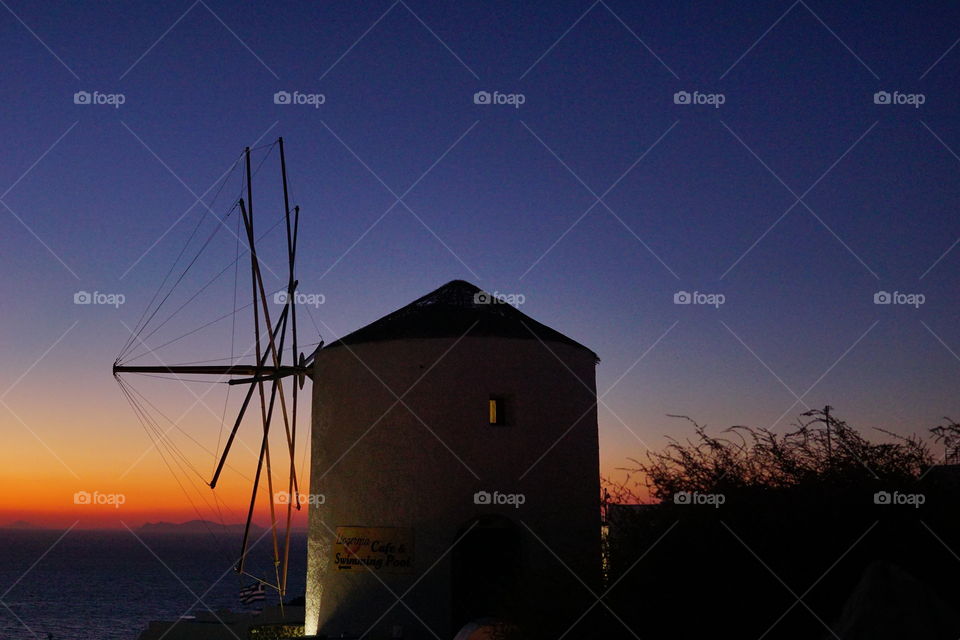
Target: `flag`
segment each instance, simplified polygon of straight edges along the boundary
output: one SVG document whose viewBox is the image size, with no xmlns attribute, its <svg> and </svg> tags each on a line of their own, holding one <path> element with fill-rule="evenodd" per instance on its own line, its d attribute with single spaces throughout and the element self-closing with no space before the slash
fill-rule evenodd
<svg viewBox="0 0 960 640">
<path fill-rule="evenodd" d="M 261 601 L 265 600 L 265 595 L 264 586 L 262 582 L 241 588 L 240 593 L 240 601 L 244 604 L 250 604 L 257 601 Z"/>
</svg>

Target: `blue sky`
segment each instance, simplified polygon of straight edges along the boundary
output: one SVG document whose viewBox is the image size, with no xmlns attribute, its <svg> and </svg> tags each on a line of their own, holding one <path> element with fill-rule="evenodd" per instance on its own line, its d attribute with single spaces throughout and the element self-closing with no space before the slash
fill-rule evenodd
<svg viewBox="0 0 960 640">
<path fill-rule="evenodd" d="M 58 406 L 37 407 L 51 394 L 103 414 L 81 418 L 105 438 L 136 428 L 108 372 L 112 360 L 199 217 L 205 216 L 218 180 L 244 147 L 285 137 L 294 202 L 302 207 L 300 289 L 325 296 L 301 329 L 302 343 L 344 335 L 456 277 L 497 292 L 524 294 L 523 311 L 588 345 L 599 354 L 598 388 L 607 394 L 600 412 L 602 459 L 607 471 L 689 429 L 665 414 L 685 414 L 718 428 L 740 423 L 782 429 L 805 408 L 831 404 L 856 426 L 919 432 L 960 411 L 960 326 L 958 318 L 960 124 L 958 117 L 960 12 L 934 3 L 761 3 L 641 5 L 621 2 L 317 3 L 91 3 L 66 6 L 8 0 L 0 14 L 3 153 L 0 168 L 0 250 L 7 277 L 0 282 L 3 303 L 4 401 L 36 433 L 7 414 L 0 418 L 29 447 L 56 446 L 78 417 Z M 192 305 L 188 320 L 198 326 L 230 305 L 230 283 Z M 212 358 L 229 352 L 228 325 L 218 325 L 184 347 Z M 72 304 L 79 290 L 123 293 L 122 307 Z M 674 304 L 679 291 L 723 295 L 722 306 Z M 877 291 L 924 295 L 920 306 L 873 303 Z M 213 246 L 211 268 L 234 256 L 234 238 L 222 232 Z M 275 183 L 263 173 L 263 219 L 279 210 Z M 524 97 L 522 105 L 474 103 L 481 91 Z M 122 97 L 123 104 L 74 104 L 77 91 Z M 322 97 L 322 105 L 274 103 L 277 91 Z M 211 209 L 224 214 L 240 184 L 234 177 Z M 680 91 L 704 100 L 723 104 L 684 104 Z"/>
</svg>

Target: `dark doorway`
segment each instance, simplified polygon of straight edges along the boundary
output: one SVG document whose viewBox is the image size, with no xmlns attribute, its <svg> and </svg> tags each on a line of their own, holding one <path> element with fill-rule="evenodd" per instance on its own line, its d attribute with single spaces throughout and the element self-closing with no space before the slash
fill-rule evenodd
<svg viewBox="0 0 960 640">
<path fill-rule="evenodd" d="M 459 540 L 452 552 L 452 596 L 453 630 L 459 629 L 467 622 L 484 618 L 513 619 L 519 599 L 519 579 L 522 561 L 520 532 L 516 524 L 507 518 L 499 515 L 490 515 L 472 519 L 463 525 L 457 533 Z"/>
</svg>

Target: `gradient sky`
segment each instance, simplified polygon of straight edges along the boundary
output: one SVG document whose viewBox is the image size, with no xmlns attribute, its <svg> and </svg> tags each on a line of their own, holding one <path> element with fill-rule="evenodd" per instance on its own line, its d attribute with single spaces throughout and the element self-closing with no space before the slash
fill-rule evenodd
<svg viewBox="0 0 960 640">
<path fill-rule="evenodd" d="M 601 460 L 606 475 L 690 428 L 665 414 L 686 414 L 717 429 L 737 423 L 785 430 L 801 411 L 829 403 L 854 426 L 919 433 L 960 412 L 960 247 L 960 120 L 960 10 L 935 3 L 769 3 L 485 2 L 133 3 L 106 2 L 51 5 L 5 0 L 0 16 L 0 135 L 0 234 L 3 367 L 0 371 L 0 519 L 92 527 L 196 517 L 110 376 L 110 365 L 196 223 L 216 225 L 197 197 L 210 204 L 219 178 L 245 146 L 285 137 L 294 203 L 302 206 L 300 290 L 326 299 L 301 320 L 301 343 L 335 339 L 458 277 L 497 292 L 524 294 L 522 310 L 599 353 Z M 176 441 L 205 474 L 212 468 L 225 398 L 220 386 L 182 418 Z M 153 347 L 222 314 L 232 304 L 232 273 L 148 341 Z M 168 362 L 230 356 L 231 324 L 222 322 L 160 353 Z M 258 438 L 251 422 L 219 494 L 240 520 Z M 179 383 L 130 379 L 167 415 L 178 418 L 194 397 Z M 75 507 L 71 495 L 78 490 L 125 493 L 123 509 Z M 266 221 L 279 210 L 273 154 L 264 165 L 261 216 Z M 236 243 L 223 231 L 210 248 L 206 274 L 232 260 Z M 124 294 L 122 307 L 73 304 L 80 290 Z M 723 294 L 722 307 L 673 304 L 677 291 Z M 922 306 L 875 305 L 876 291 L 924 294 Z M 473 103 L 477 91 L 524 94 L 522 107 Z M 77 91 L 124 95 L 122 107 L 73 103 Z M 276 91 L 324 95 L 322 106 L 274 104 Z M 721 107 L 674 103 L 677 91 L 724 95 Z M 877 91 L 923 96 L 924 104 L 874 104 Z M 212 210 L 224 214 L 241 184 L 234 173 Z M 266 262 L 280 267 L 281 234 L 263 240 Z M 249 338 L 249 326 L 239 323 L 236 346 Z"/>
</svg>

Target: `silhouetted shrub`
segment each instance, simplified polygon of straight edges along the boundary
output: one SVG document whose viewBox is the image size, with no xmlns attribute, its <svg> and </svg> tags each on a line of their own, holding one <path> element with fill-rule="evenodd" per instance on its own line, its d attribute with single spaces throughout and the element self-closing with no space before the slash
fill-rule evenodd
<svg viewBox="0 0 960 640">
<path fill-rule="evenodd" d="M 689 441 L 672 440 L 664 450 L 649 453 L 628 470 L 639 482 L 606 486 L 608 593 L 605 599 L 623 623 L 645 640 L 712 637 L 829 638 L 843 616 L 846 625 L 857 610 L 843 607 L 861 582 L 867 567 L 879 561 L 897 569 L 874 573 L 879 576 L 907 575 L 946 603 L 960 597 L 953 571 L 943 571 L 944 564 L 958 562 L 950 549 L 960 549 L 960 533 L 956 516 L 958 474 L 947 467 L 933 467 L 935 459 L 922 439 L 887 433 L 887 442 L 872 442 L 827 410 L 805 412 L 794 429 L 784 434 L 738 426 L 713 436 L 691 419 L 695 434 Z M 656 503 L 632 507 L 642 486 L 643 482 Z M 956 424 L 948 420 L 933 436 L 956 437 Z M 858 593 L 888 593 L 882 589 L 860 589 Z M 903 610 L 901 616 L 919 615 L 923 612 Z"/>
</svg>

